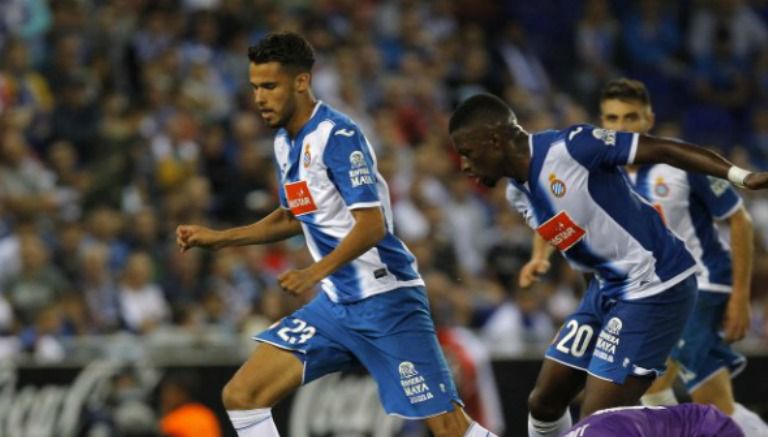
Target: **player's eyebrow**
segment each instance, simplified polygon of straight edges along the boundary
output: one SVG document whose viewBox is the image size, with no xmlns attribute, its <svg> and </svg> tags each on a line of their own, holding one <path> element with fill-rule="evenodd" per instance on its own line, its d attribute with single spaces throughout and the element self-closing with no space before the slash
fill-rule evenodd
<svg viewBox="0 0 768 437">
<path fill-rule="evenodd" d="M 256 84 L 258 83 L 250 82 L 249 82 L 252 88 L 257 89 L 255 88 L 263 87 L 276 84 L 276 82 L 272 81 L 267 81 Z"/>
</svg>

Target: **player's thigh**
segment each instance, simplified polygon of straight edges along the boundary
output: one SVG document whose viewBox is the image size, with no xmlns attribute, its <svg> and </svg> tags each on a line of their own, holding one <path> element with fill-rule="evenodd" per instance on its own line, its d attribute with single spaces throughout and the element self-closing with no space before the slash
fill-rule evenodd
<svg viewBox="0 0 768 437">
<path fill-rule="evenodd" d="M 224 404 L 227 409 L 247 409 L 271 407 L 301 384 L 304 367 L 302 361 L 292 352 L 278 348 L 270 344 L 262 343 L 254 351 L 248 359 L 237 371 L 224 388 L 223 395 Z"/>
<path fill-rule="evenodd" d="M 596 411 L 607 408 L 636 405 L 638 400 L 647 390 L 653 380 L 653 376 L 627 376 L 621 385 L 592 375 L 588 375 L 585 388 L 585 396 L 581 408 L 581 417 L 584 418 Z"/>
<path fill-rule="evenodd" d="M 586 375 L 585 371 L 565 365 L 559 362 L 545 358 L 543 362 L 534 388 L 529 397 L 529 409 L 533 417 L 540 420 L 551 421 L 558 420 L 583 388 L 585 383 Z"/>
</svg>

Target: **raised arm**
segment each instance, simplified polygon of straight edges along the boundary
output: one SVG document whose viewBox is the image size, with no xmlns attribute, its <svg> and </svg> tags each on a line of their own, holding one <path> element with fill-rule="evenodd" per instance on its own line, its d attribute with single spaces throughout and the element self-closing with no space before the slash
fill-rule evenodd
<svg viewBox="0 0 768 437">
<path fill-rule="evenodd" d="M 269 243 L 286 239 L 302 233 L 301 223 L 289 211 L 283 208 L 278 208 L 261 220 L 250 225 L 218 231 L 202 226 L 194 225 L 181 225 L 176 228 L 177 243 L 181 250 L 185 251 L 193 247 L 198 247 L 214 249 L 231 246 L 238 246 Z"/>
<path fill-rule="evenodd" d="M 696 172 L 729 180 L 736 185 L 752 189 L 763 189 L 768 187 L 768 172 L 753 172 L 737 167 L 720 155 L 705 148 L 678 140 L 647 135 L 639 135 L 636 153 L 632 163 L 639 164 L 664 163 L 688 171 Z"/>
<path fill-rule="evenodd" d="M 291 270 L 280 275 L 279 280 L 281 287 L 286 291 L 295 295 L 300 295 L 313 287 L 319 281 L 360 256 L 369 250 L 386 236 L 386 228 L 383 214 L 380 207 L 371 207 L 351 210 L 355 223 L 351 230 L 342 240 L 336 248 L 321 259 L 308 267 L 300 270 Z"/>
</svg>

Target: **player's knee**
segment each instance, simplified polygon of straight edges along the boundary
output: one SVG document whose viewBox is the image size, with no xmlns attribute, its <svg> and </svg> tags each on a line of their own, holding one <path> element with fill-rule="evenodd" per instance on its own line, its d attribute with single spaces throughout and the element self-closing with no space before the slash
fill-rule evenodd
<svg viewBox="0 0 768 437">
<path fill-rule="evenodd" d="M 222 391 L 222 402 L 226 410 L 244 410 L 260 408 L 270 408 L 272 405 L 266 405 L 263 401 L 263 396 L 260 396 L 259 390 L 249 388 L 230 380 L 225 386 Z"/>
<path fill-rule="evenodd" d="M 541 390 L 535 387 L 528 399 L 528 406 L 530 414 L 536 419 L 544 421 L 554 421 L 560 418 L 564 413 L 567 406 L 550 398 Z"/>
</svg>

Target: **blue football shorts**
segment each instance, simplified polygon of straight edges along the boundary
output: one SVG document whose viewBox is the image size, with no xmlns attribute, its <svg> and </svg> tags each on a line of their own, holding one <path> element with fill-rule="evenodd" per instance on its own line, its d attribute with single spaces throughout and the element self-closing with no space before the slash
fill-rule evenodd
<svg viewBox="0 0 768 437">
<path fill-rule="evenodd" d="M 422 419 L 454 410 L 453 401 L 461 405 L 450 371 L 438 342 L 424 287 L 406 287 L 375 295 L 353 303 L 334 303 L 322 291 L 309 303 L 258 335 L 253 339 L 293 352 L 304 364 L 303 384 L 308 383 L 326 374 L 350 369 L 361 365 L 368 370 L 377 383 L 382 404 L 387 413 L 411 419 Z"/>
<path fill-rule="evenodd" d="M 746 358 L 735 351 L 724 339 L 722 328 L 723 315 L 726 309 L 730 294 L 700 290 L 694 310 L 685 327 L 682 337 L 672 351 L 671 358 L 682 365 L 679 374 L 688 391 L 692 392 L 722 369 L 728 369 L 732 378 L 742 371 L 746 365 Z"/>
<path fill-rule="evenodd" d="M 660 293 L 646 298 L 635 300 L 611 299 L 601 293 L 597 281 L 592 281 L 577 311 L 567 318 L 547 350 L 545 357 L 565 365 L 585 371 L 598 378 L 622 384 L 628 375 L 640 376 L 664 373 L 666 359 L 682 334 L 685 324 L 695 304 L 697 284 L 694 275 Z"/>
</svg>

